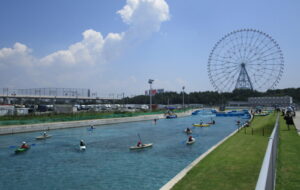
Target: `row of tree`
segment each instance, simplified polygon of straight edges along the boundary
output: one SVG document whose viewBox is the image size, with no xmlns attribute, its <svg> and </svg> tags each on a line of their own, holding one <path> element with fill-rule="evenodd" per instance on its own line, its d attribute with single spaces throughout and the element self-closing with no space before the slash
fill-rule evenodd
<svg viewBox="0 0 300 190">
<path fill-rule="evenodd" d="M 250 97 L 276 96 L 289 96 L 293 97 L 293 103 L 300 103 L 300 88 L 287 88 L 285 89 L 269 90 L 265 92 L 261 92 L 250 90 L 237 89 L 232 92 L 221 93 L 213 91 L 196 92 L 192 92 L 188 94 L 184 93 L 185 94 L 174 92 L 166 92 L 154 95 L 152 98 L 152 103 L 155 104 L 166 104 L 164 105 L 173 104 L 182 104 L 184 99 L 185 104 L 195 104 L 216 105 L 220 105 L 224 104 L 229 101 L 246 101 Z M 149 96 L 145 95 L 139 95 L 131 98 L 127 97 L 119 101 L 118 103 L 137 104 L 149 104 Z"/>
</svg>

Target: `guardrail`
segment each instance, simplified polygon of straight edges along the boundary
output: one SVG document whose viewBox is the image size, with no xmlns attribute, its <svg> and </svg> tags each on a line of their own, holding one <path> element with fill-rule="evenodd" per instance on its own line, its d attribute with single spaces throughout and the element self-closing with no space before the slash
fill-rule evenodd
<svg viewBox="0 0 300 190">
<path fill-rule="evenodd" d="M 273 190 L 275 189 L 276 169 L 277 147 L 279 139 L 278 133 L 279 129 L 279 115 L 278 113 L 275 125 L 271 135 L 269 138 L 268 146 L 267 149 L 263 162 L 260 172 L 258 180 L 256 186 L 256 190 Z"/>
</svg>

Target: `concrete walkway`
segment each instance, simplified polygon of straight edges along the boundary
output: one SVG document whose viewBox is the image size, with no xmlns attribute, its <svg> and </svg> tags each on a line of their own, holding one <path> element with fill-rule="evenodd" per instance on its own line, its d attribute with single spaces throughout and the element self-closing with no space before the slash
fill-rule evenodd
<svg viewBox="0 0 300 190">
<path fill-rule="evenodd" d="M 296 116 L 294 118 L 294 123 L 298 133 L 300 136 L 300 111 L 296 111 Z"/>
</svg>

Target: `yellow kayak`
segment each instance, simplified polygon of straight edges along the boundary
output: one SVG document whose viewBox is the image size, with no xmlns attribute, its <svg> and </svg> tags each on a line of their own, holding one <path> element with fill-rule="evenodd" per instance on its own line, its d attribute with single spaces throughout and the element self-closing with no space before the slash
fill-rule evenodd
<svg viewBox="0 0 300 190">
<path fill-rule="evenodd" d="M 209 127 L 211 125 L 209 124 L 193 124 L 193 126 L 198 127 Z"/>
</svg>

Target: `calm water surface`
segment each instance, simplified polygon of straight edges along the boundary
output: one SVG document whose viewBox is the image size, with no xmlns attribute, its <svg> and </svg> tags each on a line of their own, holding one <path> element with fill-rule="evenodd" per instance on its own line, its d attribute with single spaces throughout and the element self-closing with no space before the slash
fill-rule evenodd
<svg viewBox="0 0 300 190">
<path fill-rule="evenodd" d="M 186 127 L 191 127 L 192 123 L 199 123 L 200 120 L 207 122 L 211 120 L 211 116 L 198 115 L 174 119 L 164 119 L 158 120 L 156 125 L 151 121 L 126 123 L 102 126 L 97 127 L 92 131 L 87 130 L 88 127 L 48 131 L 48 134 L 53 135 L 51 139 L 35 141 L 35 137 L 41 135 L 41 132 L 26 133 L 0 136 L 0 164 L 1 168 L 0 177 L 0 190 L 52 190 L 56 189 L 73 190 L 79 189 L 90 190 L 98 189 L 103 190 L 155 190 L 161 187 L 191 162 L 219 141 L 236 129 L 236 120 L 243 120 L 235 117 L 212 117 L 216 121 L 216 125 L 204 128 L 192 127 L 193 132 L 192 136 L 196 138 L 196 142 L 189 146 L 185 144 L 187 136 L 183 131 Z M 13 145 L 20 145 L 23 140 L 31 144 L 36 144 L 31 149 L 24 153 L 16 155 L 14 153 L 15 148 L 8 148 Z M 134 151 L 130 151 L 129 147 L 135 145 L 138 140 L 138 133 L 144 143 L 154 143 L 152 148 Z M 83 138 L 87 144 L 87 150 L 83 152 L 78 151 L 79 141 Z"/>
</svg>

